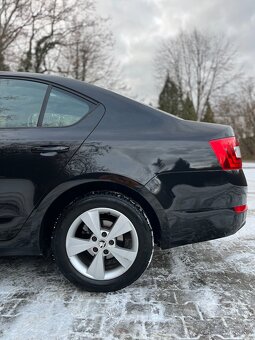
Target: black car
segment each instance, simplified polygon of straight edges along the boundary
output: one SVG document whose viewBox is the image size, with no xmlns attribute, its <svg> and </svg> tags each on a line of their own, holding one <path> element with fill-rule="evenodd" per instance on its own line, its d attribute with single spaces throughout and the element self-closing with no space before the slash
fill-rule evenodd
<svg viewBox="0 0 255 340">
<path fill-rule="evenodd" d="M 100 88 L 78 81 L 60 77 L 37 74 L 0 72 L 0 255 L 53 255 L 59 268 L 70 281 L 90 291 L 114 291 L 129 285 L 139 277 L 150 263 L 154 242 L 163 249 L 223 237 L 234 233 L 244 225 L 246 217 L 246 197 L 247 183 L 243 172 L 239 145 L 230 126 L 186 121 Z"/>
</svg>

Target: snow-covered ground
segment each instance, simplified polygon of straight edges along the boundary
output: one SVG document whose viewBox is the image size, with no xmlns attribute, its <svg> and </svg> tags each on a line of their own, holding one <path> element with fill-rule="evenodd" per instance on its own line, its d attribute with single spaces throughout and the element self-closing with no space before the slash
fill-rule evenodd
<svg viewBox="0 0 255 340">
<path fill-rule="evenodd" d="M 246 226 L 233 236 L 218 240 L 176 248 L 164 252 L 156 250 L 152 264 L 143 276 L 131 286 L 119 292 L 107 294 L 96 294 L 83 292 L 75 288 L 62 277 L 53 263 L 42 258 L 0 258 L 0 337 L 13 340 L 20 339 L 139 339 L 255 339 L 255 163 L 246 163 L 245 170 L 249 186 L 248 204 L 250 208 Z"/>
</svg>

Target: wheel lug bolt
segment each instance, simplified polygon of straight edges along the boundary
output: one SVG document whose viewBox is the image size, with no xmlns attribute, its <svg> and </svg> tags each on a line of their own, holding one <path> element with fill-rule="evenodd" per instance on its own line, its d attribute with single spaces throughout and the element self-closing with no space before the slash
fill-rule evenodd
<svg viewBox="0 0 255 340">
<path fill-rule="evenodd" d="M 107 233 L 106 232 L 102 232 L 102 237 L 106 237 L 107 235 Z"/>
<path fill-rule="evenodd" d="M 104 250 L 103 252 L 105 255 L 109 254 L 109 251 L 108 250 Z"/>
<path fill-rule="evenodd" d="M 112 241 L 111 239 L 109 242 L 109 245 L 113 245 L 114 243 L 113 239 Z"/>
<path fill-rule="evenodd" d="M 92 241 L 96 242 L 97 240 L 96 236 L 93 236 L 92 239 Z"/>
<path fill-rule="evenodd" d="M 94 247 L 93 250 L 94 252 L 98 252 L 98 248 L 96 247 Z"/>
</svg>

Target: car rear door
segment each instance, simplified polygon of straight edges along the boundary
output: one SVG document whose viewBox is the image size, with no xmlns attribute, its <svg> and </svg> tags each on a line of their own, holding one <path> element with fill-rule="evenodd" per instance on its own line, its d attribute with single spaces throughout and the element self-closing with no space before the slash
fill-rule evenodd
<svg viewBox="0 0 255 340">
<path fill-rule="evenodd" d="M 39 202 L 49 191 L 68 177 L 63 169 L 82 143 L 98 123 L 104 112 L 101 105 L 76 94 L 69 90 L 53 86 L 38 81 L 11 77 L 2 77 L 0 79 L 0 241 L 13 238 L 20 230 L 28 217 Z"/>
</svg>

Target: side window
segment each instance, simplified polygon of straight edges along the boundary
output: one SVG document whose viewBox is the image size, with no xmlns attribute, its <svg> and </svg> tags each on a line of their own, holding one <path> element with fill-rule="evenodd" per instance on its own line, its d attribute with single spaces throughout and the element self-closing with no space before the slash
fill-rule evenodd
<svg viewBox="0 0 255 340">
<path fill-rule="evenodd" d="M 44 98 L 47 89 L 47 85 L 35 82 L 23 80 L 13 79 L 0 79 L 0 128 L 32 127 L 36 127 Z"/>
<path fill-rule="evenodd" d="M 42 126 L 47 127 L 59 127 L 70 126 L 81 120 L 91 109 L 95 105 L 82 99 L 65 91 L 54 88 L 51 91 L 46 109 L 43 120 Z"/>
</svg>

